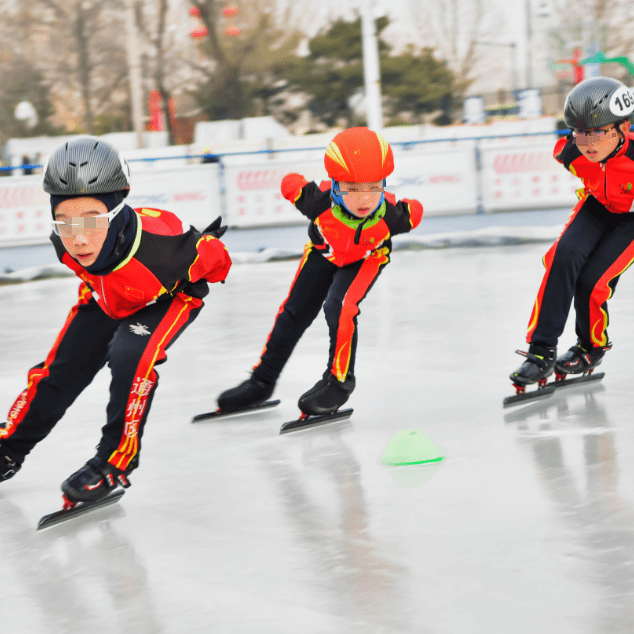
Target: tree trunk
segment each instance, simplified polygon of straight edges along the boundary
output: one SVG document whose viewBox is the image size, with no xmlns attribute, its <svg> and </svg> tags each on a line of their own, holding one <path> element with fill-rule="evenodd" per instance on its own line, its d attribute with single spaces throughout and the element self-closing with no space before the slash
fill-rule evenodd
<svg viewBox="0 0 634 634">
<path fill-rule="evenodd" d="M 173 123 L 170 115 L 169 106 L 170 95 L 165 86 L 164 81 L 164 72 L 165 68 L 164 61 L 164 39 L 166 15 L 168 6 L 167 0 L 161 0 L 159 15 L 159 20 L 157 40 L 156 44 L 157 54 L 156 79 L 157 88 L 161 96 L 161 107 L 163 112 L 166 129 L 168 133 L 168 141 L 169 145 L 174 145 L 174 136 Z"/>
<path fill-rule="evenodd" d="M 79 4 L 77 10 L 76 33 L 78 48 L 79 77 L 80 81 L 84 111 L 84 120 L 85 132 L 93 135 L 94 127 L 93 115 L 91 101 L 91 76 L 90 59 L 88 43 L 89 34 L 86 27 L 86 21 L 83 6 Z"/>
</svg>

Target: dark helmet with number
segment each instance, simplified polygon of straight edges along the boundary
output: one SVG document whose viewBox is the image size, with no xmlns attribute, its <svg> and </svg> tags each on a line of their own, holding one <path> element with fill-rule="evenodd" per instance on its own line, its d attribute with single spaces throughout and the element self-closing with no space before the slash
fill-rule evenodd
<svg viewBox="0 0 634 634">
<path fill-rule="evenodd" d="M 54 196 L 86 196 L 116 192 L 121 192 L 125 198 L 130 190 L 130 170 L 126 160 L 113 146 L 103 140 L 93 136 L 79 136 L 59 146 L 47 160 L 44 168 L 43 185 L 44 191 Z"/>
<path fill-rule="evenodd" d="M 621 82 L 615 79 L 604 77 L 596 77 L 584 80 L 575 86 L 568 95 L 564 107 L 564 119 L 567 126 L 572 129 L 585 130 L 592 129 L 619 122 L 629 117 L 634 110 L 634 96 L 631 90 Z"/>
</svg>

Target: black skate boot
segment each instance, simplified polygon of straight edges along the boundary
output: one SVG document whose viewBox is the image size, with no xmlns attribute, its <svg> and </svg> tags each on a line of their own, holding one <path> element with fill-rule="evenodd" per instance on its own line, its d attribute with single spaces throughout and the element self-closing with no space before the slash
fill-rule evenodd
<svg viewBox="0 0 634 634">
<path fill-rule="evenodd" d="M 266 401 L 273 393 L 275 387 L 275 383 L 268 383 L 255 379 L 251 376 L 250 378 L 234 388 L 227 390 L 220 395 L 218 399 L 218 403 L 219 409 L 223 412 L 228 412 L 237 411 L 256 406 Z"/>
<path fill-rule="evenodd" d="M 556 354 L 556 347 L 552 346 L 542 346 L 530 344 L 528 352 L 517 350 L 517 353 L 526 357 L 526 360 L 518 370 L 508 376 L 515 385 L 522 388 L 527 385 L 537 383 L 541 386 L 545 384 L 547 379 L 553 372 L 555 368 Z"/>
<path fill-rule="evenodd" d="M 350 395 L 355 388 L 356 381 L 353 375 L 349 374 L 343 383 L 338 380 L 334 375 L 327 371 L 321 380 L 316 383 L 313 387 L 301 396 L 298 402 L 298 406 L 303 413 L 307 415 L 320 415 L 333 413 L 346 403 Z"/>
<path fill-rule="evenodd" d="M 125 471 L 118 469 L 109 463 L 97 457 L 93 457 L 80 469 L 63 482 L 61 487 L 64 494 L 65 501 L 71 507 L 80 502 L 96 502 L 104 498 L 119 485 L 126 489 L 131 485 L 127 477 L 138 465 L 138 458 L 134 459 Z"/>
<path fill-rule="evenodd" d="M 7 480 L 13 477 L 21 468 L 21 464 L 15 460 L 8 456 L 4 454 L 2 447 L 0 445 L 0 482 Z"/>
<path fill-rule="evenodd" d="M 557 358 L 555 367 L 557 375 L 578 374 L 592 373 L 595 367 L 601 364 L 605 352 L 612 348 L 612 344 L 608 343 L 605 347 L 594 347 L 578 344 L 570 348 L 567 352 Z"/>
</svg>

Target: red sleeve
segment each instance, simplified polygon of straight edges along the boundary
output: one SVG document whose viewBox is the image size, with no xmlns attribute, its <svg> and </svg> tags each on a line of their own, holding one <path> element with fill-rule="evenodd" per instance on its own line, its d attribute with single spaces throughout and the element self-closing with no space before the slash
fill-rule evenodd
<svg viewBox="0 0 634 634">
<path fill-rule="evenodd" d="M 198 255 L 189 269 L 189 281 L 195 282 L 203 278 L 212 283 L 223 281 L 227 276 L 232 263 L 231 259 L 224 245 L 221 241 L 210 235 L 204 235 L 197 241 L 196 248 Z"/>
<path fill-rule="evenodd" d="M 294 204 L 300 197 L 304 186 L 308 183 L 304 176 L 296 173 L 287 174 L 282 180 L 281 185 L 281 190 L 283 197 Z"/>
<path fill-rule="evenodd" d="M 413 199 L 402 199 L 403 203 L 407 204 L 409 211 L 410 221 L 412 229 L 417 227 L 420 223 L 422 219 L 423 213 L 423 207 L 421 203 L 417 200 Z"/>
<path fill-rule="evenodd" d="M 319 189 L 322 191 L 330 191 L 331 187 L 331 181 L 327 180 L 326 180 L 319 182 Z"/>
<path fill-rule="evenodd" d="M 563 161 L 561 157 L 562 152 L 567 143 L 567 138 L 562 136 L 556 143 L 553 153 L 554 158 L 559 162 L 563 164 Z"/>
<path fill-rule="evenodd" d="M 155 208 L 136 208 L 135 211 L 141 218 L 143 229 L 148 231 L 156 235 L 165 235 L 170 236 L 184 233 L 183 223 L 180 218 L 171 212 Z"/>
</svg>

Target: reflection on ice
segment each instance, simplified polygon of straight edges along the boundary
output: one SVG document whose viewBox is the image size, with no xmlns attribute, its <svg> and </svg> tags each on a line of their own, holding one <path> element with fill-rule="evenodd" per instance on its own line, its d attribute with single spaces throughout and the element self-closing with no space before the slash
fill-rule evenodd
<svg viewBox="0 0 634 634">
<path fill-rule="evenodd" d="M 70 632 L 103 632 L 115 630 L 154 634 L 164 633 L 157 616 L 157 608 L 147 583 L 147 571 L 136 554 L 132 540 L 117 528 L 117 517 L 125 515 L 122 509 L 100 512 L 98 521 L 90 522 L 85 518 L 75 521 L 72 526 L 60 525 L 38 534 L 18 506 L 2 496 L 0 500 L 0 515 L 3 519 L 2 552 L 4 575 L 9 575 L 22 590 L 28 602 L 22 615 L 22 625 L 10 628 L 14 631 L 51 632 L 63 634 Z M 5 521 L 11 517 L 10 529 Z"/>
</svg>

